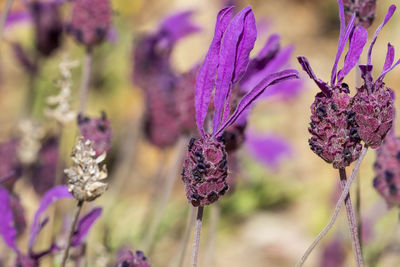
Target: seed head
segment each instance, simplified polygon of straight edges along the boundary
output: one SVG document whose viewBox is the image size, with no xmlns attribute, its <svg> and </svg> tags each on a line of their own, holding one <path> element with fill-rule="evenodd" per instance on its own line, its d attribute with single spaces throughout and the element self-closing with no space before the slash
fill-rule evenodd
<svg viewBox="0 0 400 267">
<path fill-rule="evenodd" d="M 104 153 L 96 158 L 96 153 L 92 147 L 92 141 L 85 140 L 82 136 L 78 138 L 77 145 L 74 147 L 71 158 L 74 165 L 69 168 L 64 170 L 68 178 L 68 189 L 77 201 L 92 201 L 104 193 L 107 188 L 107 183 L 102 182 L 107 176 L 106 166 L 104 164 L 100 169 L 99 165 L 105 158 L 107 154 Z"/>
</svg>

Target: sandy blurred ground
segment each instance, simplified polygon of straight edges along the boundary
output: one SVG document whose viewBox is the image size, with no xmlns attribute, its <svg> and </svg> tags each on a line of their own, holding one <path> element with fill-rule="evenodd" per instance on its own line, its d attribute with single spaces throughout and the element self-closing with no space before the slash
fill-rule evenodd
<svg viewBox="0 0 400 267">
<path fill-rule="evenodd" d="M 164 15 L 186 9 L 196 9 L 195 21 L 203 27 L 203 31 L 180 42 L 172 56 L 177 70 L 184 71 L 202 60 L 212 37 L 216 13 L 223 5 L 223 1 L 203 0 L 159 0 L 113 0 L 114 20 L 119 33 L 117 44 L 105 44 L 98 52 L 98 70 L 104 79 L 99 81 L 98 89 L 90 95 L 89 114 L 97 115 L 99 110 L 105 109 L 112 121 L 115 132 L 115 148 L 128 148 L 125 157 L 117 157 L 114 165 L 125 161 L 126 166 L 118 172 L 112 172 L 109 192 L 93 204 L 105 207 L 104 214 L 91 232 L 88 243 L 88 266 L 104 266 L 122 244 L 128 244 L 140 249 L 143 232 L 146 228 L 143 224 L 144 217 L 153 201 L 149 196 L 154 184 L 163 182 L 155 177 L 164 168 L 173 165 L 175 149 L 160 152 L 145 141 L 140 132 L 140 119 L 143 112 L 143 101 L 141 91 L 130 83 L 131 62 L 129 61 L 132 41 L 139 33 L 153 29 Z M 244 150 L 240 153 L 245 160 L 240 176 L 245 178 L 253 175 L 266 180 L 271 192 L 279 194 L 291 193 L 289 204 L 276 207 L 257 209 L 246 216 L 222 218 L 218 228 L 211 266 L 222 267 L 261 266 L 293 266 L 309 244 L 328 220 L 333 209 L 332 199 L 336 191 L 338 173 L 310 151 L 308 145 L 309 108 L 317 89 L 303 74 L 306 88 L 300 97 L 287 103 L 264 102 L 256 107 L 249 122 L 258 129 L 281 134 L 290 140 L 295 149 L 295 155 L 284 163 L 279 171 L 268 170 L 251 161 Z M 255 51 L 259 50 L 270 33 L 281 33 L 283 44 L 295 44 L 295 55 L 307 55 L 318 77 L 328 80 L 336 50 L 339 29 L 336 1 L 293 0 L 265 1 L 238 1 L 240 6 L 252 5 L 257 21 L 265 21 L 268 26 L 266 31 L 259 35 Z M 176 256 L 181 232 L 185 224 L 188 205 L 185 199 L 181 182 L 177 181 L 159 232 L 154 250 L 149 259 L 154 267 L 165 267 Z M 0 123 L 0 139 L 5 140 L 20 115 L 21 108 L 24 104 L 24 87 L 27 81 L 7 48 L 3 48 Z M 374 151 L 369 151 L 361 169 L 362 212 L 375 214 L 374 207 L 386 208 L 372 187 Z M 400 26 L 400 18 L 398 13 L 381 33 L 373 54 L 373 61 L 377 68 L 377 74 L 383 63 L 387 45 L 383 40 L 389 40 L 396 48 L 400 46 L 400 35 L 396 34 Z M 374 228 L 376 238 L 369 242 L 391 237 L 389 233 L 396 233 L 396 211 L 382 211 L 382 218 Z M 47 95 L 52 89 L 52 81 L 57 75 L 56 67 L 64 52 L 60 52 L 45 65 L 45 76 L 41 77 L 39 85 Z M 353 266 L 354 262 L 345 218 L 342 216 L 326 241 L 337 234 L 343 236 L 348 250 L 346 266 Z M 16 189 L 25 193 L 24 202 L 31 218 L 38 200 L 30 188 L 22 181 Z M 378 1 L 377 19 L 368 32 L 371 37 L 392 1 Z M 208 223 L 210 208 L 207 206 L 201 246 L 200 266 L 205 260 L 203 256 L 207 250 Z M 8 38 L 13 40 L 30 39 L 29 27 L 6 33 Z M 82 51 L 69 39 L 63 49 L 72 58 L 82 58 Z M 399 69 L 387 76 L 386 82 L 397 94 L 400 83 Z M 321 250 L 320 245 L 305 266 L 319 266 Z M 378 266 L 399 266 L 399 258 L 389 255 Z M 67 135 L 66 146 L 72 147 L 75 130 L 72 126 Z M 348 77 L 348 84 L 354 84 L 354 70 Z M 185 266 L 189 266 L 191 248 L 189 247 Z M 78 85 L 80 68 L 74 72 Z M 104 239 L 108 242 L 106 247 L 102 245 Z M 293 57 L 294 67 L 299 67 Z M 396 98 L 396 108 L 400 104 Z M 122 140 L 128 137 L 133 140 Z"/>
</svg>

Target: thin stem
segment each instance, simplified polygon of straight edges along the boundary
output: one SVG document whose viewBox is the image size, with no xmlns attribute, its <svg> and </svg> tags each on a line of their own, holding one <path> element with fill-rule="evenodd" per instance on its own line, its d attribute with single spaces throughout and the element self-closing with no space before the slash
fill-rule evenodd
<svg viewBox="0 0 400 267">
<path fill-rule="evenodd" d="M 155 236 L 164 214 L 168 203 L 176 180 L 179 175 L 179 170 L 182 165 L 182 161 L 185 151 L 186 153 L 185 147 L 187 143 L 187 138 L 182 138 L 179 139 L 176 150 L 176 154 L 175 161 L 169 169 L 163 188 L 162 194 L 158 201 L 157 205 L 155 209 L 155 216 L 151 222 L 147 232 L 143 248 L 151 255 L 154 243 Z"/>
<path fill-rule="evenodd" d="M 204 255 L 204 265 L 207 266 L 214 266 L 213 262 L 214 260 L 215 242 L 217 234 L 217 229 L 220 217 L 220 209 L 219 202 L 216 203 L 210 207 L 210 219 L 208 227 L 207 236 L 206 251 Z"/>
<path fill-rule="evenodd" d="M 89 90 L 90 84 L 90 80 L 92 64 L 92 50 L 91 48 L 87 48 L 85 56 L 85 60 L 84 64 L 83 69 L 81 84 L 80 105 L 79 109 L 79 113 L 84 113 L 86 107 Z"/>
<path fill-rule="evenodd" d="M 71 244 L 72 237 L 74 233 L 79 216 L 80 213 L 84 202 L 82 201 L 78 201 L 77 208 L 76 208 L 74 216 L 73 221 L 69 234 L 67 244 L 67 246 L 64 252 L 62 261 L 61 266 L 61 267 L 65 267 L 65 265 L 67 261 Z"/>
<path fill-rule="evenodd" d="M 195 234 L 193 246 L 192 263 L 192 267 L 196 267 L 197 265 L 198 257 L 200 242 L 200 238 L 202 223 L 204 207 L 203 206 L 199 206 L 197 210 L 197 214 L 195 230 Z"/>
<path fill-rule="evenodd" d="M 364 147 L 358 160 L 356 163 L 351 175 L 344 188 L 342 191 L 341 195 L 337 202 L 333 213 L 329 222 L 328 223 L 313 241 L 306 251 L 299 260 L 296 265 L 296 267 L 300 267 L 303 266 L 308 257 L 316 246 L 329 231 L 333 226 L 337 218 L 343 203 L 349 192 L 350 187 L 356 176 L 359 170 L 361 164 L 369 147 L 365 146 Z"/>
<path fill-rule="evenodd" d="M 357 220 L 353 206 L 351 200 L 350 194 L 349 192 L 347 196 L 345 199 L 345 204 L 349 227 L 350 233 L 352 240 L 353 252 L 354 252 L 357 264 L 358 267 L 362 267 L 363 265 L 363 260 L 361 252 L 360 244 L 359 240 L 357 224 Z M 340 168 L 339 171 L 342 190 L 346 187 L 347 177 L 346 173 L 345 168 Z"/>
<path fill-rule="evenodd" d="M 0 23 L 0 37 L 2 40 L 4 36 L 3 35 L 4 29 L 6 22 L 8 14 L 12 6 L 13 2 L 13 0 L 6 0 L 6 2 L 2 11 Z"/>
</svg>

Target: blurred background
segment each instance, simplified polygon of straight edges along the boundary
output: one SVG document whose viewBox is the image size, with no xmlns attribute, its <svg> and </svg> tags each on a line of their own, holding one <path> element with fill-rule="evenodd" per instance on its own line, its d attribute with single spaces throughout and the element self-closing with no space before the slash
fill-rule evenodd
<svg viewBox="0 0 400 267">
<path fill-rule="evenodd" d="M 212 39 L 216 16 L 219 10 L 232 2 L 240 9 L 251 4 L 258 23 L 259 32 L 253 56 L 259 51 L 270 34 L 280 33 L 282 46 L 293 45 L 292 67 L 300 69 L 295 57 L 301 55 L 307 56 L 318 77 L 328 81 L 336 51 L 339 32 L 338 6 L 335 0 L 320 1 L 314 0 L 249 1 L 173 0 L 111 0 L 113 36 L 94 49 L 91 86 L 85 115 L 99 117 L 104 110 L 113 130 L 112 146 L 107 158 L 109 189 L 103 196 L 87 206 L 103 206 L 103 213 L 90 232 L 86 244 L 86 266 L 112 266 L 119 248 L 128 246 L 136 250 L 143 250 L 152 266 L 174 266 L 179 256 L 186 223 L 191 207 L 187 202 L 180 176 L 181 166 L 175 162 L 186 139 L 166 148 L 159 148 L 148 141 L 143 130 L 146 102 L 144 93 L 133 80 L 132 73 L 134 66 L 132 51 L 141 35 L 155 32 L 163 18 L 179 11 L 194 10 L 193 21 L 201 30 L 180 40 L 172 51 L 171 64 L 177 73 L 184 73 L 202 61 Z M 206 207 L 201 240 L 199 266 L 293 266 L 314 238 L 329 220 L 339 193 L 337 171 L 314 154 L 308 147 L 310 107 L 318 90 L 302 71 L 303 86 L 296 96 L 284 101 L 272 98 L 258 102 L 251 112 L 248 124 L 259 133 L 273 134 L 285 139 L 290 146 L 290 151 L 275 164 L 269 166 L 258 162 L 247 148 L 243 147 L 237 152 L 238 163 L 235 190 L 218 200 L 218 208 Z M 0 142 L 4 143 L 18 135 L 17 127 L 22 118 L 30 116 L 43 124 L 47 135 L 58 133 L 59 125 L 48 120 L 44 115 L 46 97 L 58 93 L 54 81 L 60 77 L 58 66 L 66 56 L 70 59 L 79 61 L 79 66 L 72 70 L 72 87 L 71 108 L 77 110 L 79 103 L 79 88 L 85 49 L 64 33 L 61 45 L 51 56 L 40 59 L 40 69 L 34 82 L 15 47 L 16 43 L 31 57 L 34 50 L 34 27 L 31 22 L 22 20 L 6 26 L 4 32 L 5 42 L 1 43 L 0 74 Z M 398 238 L 398 209 L 390 209 L 372 186 L 375 151 L 370 150 L 361 166 L 360 176 L 364 258 L 369 266 L 400 266 L 400 248 L 395 245 Z M 343 211 L 335 226 L 312 254 L 306 266 L 355 266 L 345 215 Z M 400 35 L 396 33 L 400 26 L 400 16 L 397 13 L 381 33 L 374 49 L 373 60 L 377 74 L 383 65 L 388 41 L 396 48 L 400 48 Z M 19 195 L 29 224 L 40 200 L 27 177 L 22 177 L 17 181 L 13 190 Z M 77 124 L 73 121 L 64 126 L 59 147 L 64 166 L 70 166 L 69 157 L 77 135 Z M 171 193 L 151 242 L 148 240 L 151 222 L 156 217 L 159 200 L 167 186 L 166 179 L 168 175 L 176 176 Z M 381 22 L 392 1 L 377 0 L 376 18 L 369 30 L 368 45 L 376 28 Z M 398 68 L 387 76 L 385 83 L 397 93 L 400 80 Z M 73 202 L 63 201 L 57 204 L 64 215 L 73 213 Z M 72 8 L 68 2 L 62 5 L 60 16 L 68 22 Z M 39 250 L 51 237 L 44 230 L 36 246 Z M 22 11 L 26 8 L 21 1 L 15 1 L 10 13 Z M 0 256 L 12 260 L 5 245 L 0 242 Z M 192 241 L 189 239 L 184 266 L 189 266 Z M 346 79 L 354 94 L 354 69 Z M 27 234 L 19 238 L 20 247 L 25 251 Z M 33 101 L 31 112 L 27 115 L 25 111 L 29 101 Z M 27 96 L 29 86 L 34 86 L 36 94 Z M 43 266 L 52 266 L 51 259 L 41 261 Z M 395 98 L 396 108 L 399 108 L 399 99 Z M 366 55 L 362 54 L 361 61 L 366 62 Z"/>
</svg>

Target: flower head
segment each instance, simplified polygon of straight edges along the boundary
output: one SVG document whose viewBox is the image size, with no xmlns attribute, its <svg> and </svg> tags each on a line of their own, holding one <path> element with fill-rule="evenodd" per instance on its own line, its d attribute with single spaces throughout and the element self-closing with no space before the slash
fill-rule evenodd
<svg viewBox="0 0 400 267">
<path fill-rule="evenodd" d="M 322 91 L 316 94 L 314 103 L 311 106 L 311 121 L 309 131 L 312 136 L 309 140 L 310 147 L 312 151 L 329 163 L 333 163 L 333 168 L 342 168 L 347 166 L 358 158 L 362 147 L 360 140 L 357 126 L 354 119 L 355 113 L 351 110 L 350 103 L 349 88 L 347 84 L 343 83 L 344 78 L 356 64 L 361 54 L 367 38 L 367 33 L 365 29 L 361 27 L 354 27 L 355 14 L 346 27 L 342 0 L 339 0 L 340 28 L 340 34 L 337 52 L 331 74 L 331 79 L 330 84 L 319 79 L 314 73 L 306 57 L 297 57 L 303 69 Z M 337 71 L 339 60 L 351 35 L 351 38 L 348 51 L 344 61 L 344 65 L 342 69 Z"/>
<path fill-rule="evenodd" d="M 68 189 L 77 201 L 92 201 L 103 194 L 107 188 L 107 183 L 102 182 L 107 176 L 106 166 L 104 164 L 101 169 L 99 165 L 105 158 L 106 154 L 104 153 L 97 157 L 96 158 L 96 153 L 93 149 L 92 141 L 86 140 L 82 137 L 79 137 L 77 143 L 72 152 L 72 156 L 73 166 L 64 170 L 68 178 Z"/>
<path fill-rule="evenodd" d="M 111 20 L 111 8 L 109 0 L 81 0 L 79 1 L 74 1 L 72 13 L 70 23 L 67 27 L 67 32 L 73 36 L 75 40 L 89 48 L 101 43 L 105 39 L 110 28 Z"/>
<path fill-rule="evenodd" d="M 230 125 L 234 124 L 243 112 L 264 92 L 266 88 L 281 81 L 299 77 L 296 70 L 286 70 L 267 76 L 238 102 L 236 109 L 231 113 L 230 101 L 234 85 L 239 82 L 246 72 L 249 61 L 249 55 L 254 45 L 257 34 L 254 15 L 250 7 L 245 8 L 232 18 L 234 8 L 228 7 L 218 13 L 214 36 L 204 61 L 197 75 L 195 90 L 196 124 L 201 135 L 200 139 L 191 139 L 183 169 L 182 176 L 188 200 L 193 206 L 203 206 L 213 203 L 228 190 L 226 179 L 228 173 L 225 146 L 221 137 L 223 133 Z M 212 130 L 209 134 L 204 126 L 208 109 L 214 89 L 214 109 L 212 121 Z"/>
<path fill-rule="evenodd" d="M 362 76 L 364 83 L 360 88 L 357 88 L 357 93 L 352 99 L 351 107 L 355 114 L 355 121 L 358 125 L 359 129 L 358 133 L 360 137 L 366 144 L 372 148 L 378 148 L 381 144 L 387 133 L 392 126 L 393 116 L 394 115 L 393 90 L 387 87 L 383 81 L 385 75 L 400 63 L 400 60 L 394 64 L 394 48 L 389 42 L 386 60 L 382 72 L 374 82 L 372 75 L 373 66 L 371 62 L 371 56 L 373 47 L 377 39 L 378 34 L 383 27 L 391 18 L 397 6 L 392 5 L 389 9 L 383 22 L 378 28 L 375 34 L 368 51 L 367 61 L 367 65 L 360 65 Z"/>
</svg>

